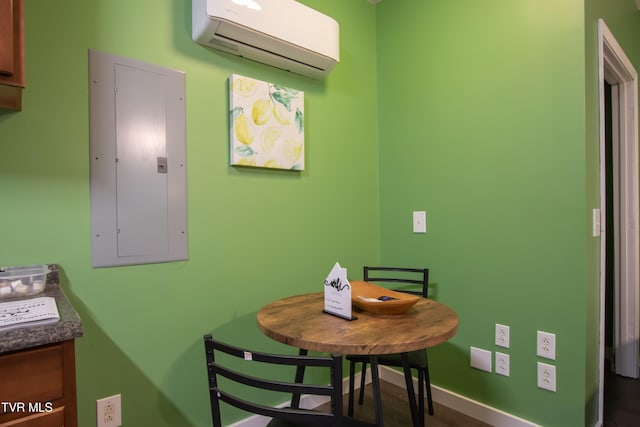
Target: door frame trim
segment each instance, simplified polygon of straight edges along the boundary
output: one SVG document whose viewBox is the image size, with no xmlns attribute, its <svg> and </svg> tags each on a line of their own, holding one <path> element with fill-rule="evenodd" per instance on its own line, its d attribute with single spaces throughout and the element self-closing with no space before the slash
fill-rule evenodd
<svg viewBox="0 0 640 427">
<path fill-rule="evenodd" d="M 638 212 L 638 74 L 604 21 L 599 18 L 598 23 L 599 64 L 600 152 L 600 206 L 602 214 L 601 224 L 605 224 L 606 209 L 605 164 L 604 152 L 605 146 L 605 125 L 604 84 L 605 80 L 619 86 L 618 109 L 618 117 L 620 125 L 619 141 L 620 157 L 620 192 L 621 198 L 620 221 L 621 227 L 619 247 L 620 251 L 620 294 L 616 297 L 619 311 L 616 315 L 620 328 L 619 340 L 622 344 L 618 350 L 622 352 L 620 371 L 622 375 L 637 378 L 639 361 L 638 346 L 640 335 L 640 325 L 638 309 L 639 299 L 640 262 Z M 599 389 L 600 401 L 599 416 L 602 421 L 604 397 L 605 310 L 605 273 L 606 241 L 603 229 L 601 236 L 600 313 L 600 380 Z M 623 345 L 629 342 L 633 345 Z"/>
</svg>

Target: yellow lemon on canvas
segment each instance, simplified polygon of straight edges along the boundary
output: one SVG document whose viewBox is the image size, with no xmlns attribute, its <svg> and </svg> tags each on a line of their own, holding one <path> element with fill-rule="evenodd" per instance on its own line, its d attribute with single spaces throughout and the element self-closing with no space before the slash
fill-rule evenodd
<svg viewBox="0 0 640 427">
<path fill-rule="evenodd" d="M 280 127 L 270 126 L 263 132 L 263 149 L 266 154 L 272 151 L 277 141 L 280 137 L 282 133 Z"/>
<path fill-rule="evenodd" d="M 253 103 L 252 110 L 252 116 L 253 120 L 256 125 L 263 125 L 267 123 L 271 119 L 272 113 L 271 105 L 271 101 L 267 99 L 258 99 Z"/>
<path fill-rule="evenodd" d="M 246 166 L 256 166 L 256 163 L 255 156 L 250 156 L 252 157 L 244 157 L 240 159 L 236 162 L 237 165 Z"/>
<path fill-rule="evenodd" d="M 247 97 L 252 95 L 256 89 L 256 81 L 252 79 L 244 77 L 235 77 L 232 82 L 232 91 L 241 95 Z"/>
<path fill-rule="evenodd" d="M 248 121 L 246 116 L 244 113 L 240 113 L 236 118 L 233 126 L 235 135 L 237 140 L 242 143 L 248 145 L 253 142 L 254 136 L 250 130 Z"/>
<path fill-rule="evenodd" d="M 285 125 L 285 126 L 290 124 L 290 112 L 281 104 L 276 102 L 273 106 L 273 115 L 279 124 Z"/>
<path fill-rule="evenodd" d="M 282 154 L 284 159 L 289 163 L 294 163 L 299 160 L 302 154 L 303 150 L 303 143 L 298 141 L 288 139 L 283 142 L 282 149 Z"/>
<path fill-rule="evenodd" d="M 271 168 L 282 168 L 281 164 L 278 159 L 269 159 L 264 163 L 264 167 Z"/>
</svg>

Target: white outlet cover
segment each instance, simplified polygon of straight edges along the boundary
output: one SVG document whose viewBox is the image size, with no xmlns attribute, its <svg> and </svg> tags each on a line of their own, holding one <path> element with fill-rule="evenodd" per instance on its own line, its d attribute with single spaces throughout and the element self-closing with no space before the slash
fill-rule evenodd
<svg viewBox="0 0 640 427">
<path fill-rule="evenodd" d="M 492 372 L 492 353 L 486 350 L 474 347 L 470 347 L 470 366 L 474 368 L 482 370 L 488 372 Z"/>
<path fill-rule="evenodd" d="M 510 359 L 509 355 L 501 352 L 495 352 L 495 373 L 508 377 L 510 374 Z"/>
<path fill-rule="evenodd" d="M 510 330 L 509 326 L 498 324 L 496 324 L 495 331 L 495 344 L 505 348 L 509 348 L 510 342 L 509 336 L 510 334 Z"/>
<path fill-rule="evenodd" d="M 551 391 L 556 392 L 556 368 L 555 366 L 540 362 L 537 362 L 537 383 L 538 387 Z"/>
<path fill-rule="evenodd" d="M 97 427 L 120 427 L 122 423 L 121 422 L 121 395 L 119 394 L 97 400 L 96 410 L 97 420 Z M 113 418 L 109 420 L 105 419 L 104 413 L 106 409 L 110 404 L 113 408 Z"/>
<path fill-rule="evenodd" d="M 537 355 L 548 359 L 555 360 L 556 356 L 556 338 L 555 334 L 541 331 L 537 331 Z"/>
</svg>

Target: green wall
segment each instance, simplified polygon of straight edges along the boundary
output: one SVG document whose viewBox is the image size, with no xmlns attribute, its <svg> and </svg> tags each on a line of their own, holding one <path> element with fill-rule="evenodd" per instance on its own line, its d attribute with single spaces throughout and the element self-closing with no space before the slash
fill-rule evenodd
<svg viewBox="0 0 640 427">
<path fill-rule="evenodd" d="M 174 0 L 33 2 L 26 0 L 27 86 L 22 113 L 0 112 L 0 191 L 3 209 L 0 218 L 0 264 L 60 263 L 63 287 L 83 318 L 84 334 L 76 343 L 80 426 L 95 425 L 95 399 L 121 392 L 125 425 L 202 426 L 210 424 L 201 337 L 206 332 L 262 348 L 293 351 L 262 337 L 255 325 L 256 310 L 276 297 L 314 290 L 336 260 L 348 268 L 355 279 L 366 262 L 430 267 L 433 296 L 457 310 L 462 321 L 456 338 L 430 351 L 434 384 L 548 427 L 593 424 L 597 415 L 598 357 L 599 241 L 590 237 L 590 211 L 599 205 L 598 166 L 596 19 L 603 16 L 639 70 L 640 15 L 631 0 L 445 1 L 386 0 L 375 6 L 364 0 L 335 1 L 303 0 L 307 4 L 337 19 L 341 27 L 341 62 L 325 81 L 315 81 L 201 47 L 190 40 L 190 1 Z M 89 191 L 87 50 L 91 48 L 187 72 L 187 121 L 189 262 L 91 269 Z M 234 72 L 306 91 L 306 169 L 302 174 L 228 167 L 227 77 Z M 469 369 L 469 345 L 500 352 L 493 342 L 495 322 L 511 326 L 510 378 Z M 553 393 L 536 388 L 535 330 L 557 334 L 558 392 Z M 411 234 L 412 210 L 427 210 L 427 235 Z M 241 415 L 228 413 L 229 423 Z"/>
<path fill-rule="evenodd" d="M 544 426 L 593 425 L 597 417 L 599 345 L 599 240 L 591 237 L 591 209 L 599 206 L 597 102 L 596 17 L 613 16 L 630 49 L 637 55 L 640 14 L 631 0 L 591 1 L 589 13 L 583 0 L 515 2 L 509 0 L 436 2 L 392 1 L 379 3 L 377 13 L 380 137 L 381 261 L 385 264 L 429 265 L 435 298 L 457 309 L 461 320 L 458 334 L 450 342 L 430 351 L 433 383 Z M 549 362 L 536 356 L 536 330 L 557 334 L 557 393 L 553 393 L 536 387 L 536 362 Z M 470 345 L 510 354 L 511 377 L 470 369 L 468 357 Z M 494 345 L 494 326 L 497 322 L 511 326 L 511 346 L 507 351 Z M 412 210 L 427 210 L 427 235 L 411 234 Z"/>
<path fill-rule="evenodd" d="M 0 226 L 0 264 L 59 263 L 62 269 L 62 285 L 83 319 L 84 336 L 76 341 L 79 418 L 80 426 L 95 426 L 95 400 L 121 392 L 124 426 L 210 426 L 202 335 L 213 330 L 219 336 L 265 349 L 276 345 L 256 328 L 255 314 L 261 306 L 279 297 L 316 290 L 337 260 L 359 279 L 362 264 L 377 262 L 379 256 L 377 99 L 376 94 L 375 7 L 365 1 L 329 2 L 310 0 L 303 2 L 337 19 L 341 25 L 341 62 L 328 79 L 320 82 L 201 47 L 191 40 L 191 2 L 180 0 L 110 0 L 49 2 L 25 1 L 27 87 L 21 112 L 0 112 L 0 188 L 2 212 Z M 91 269 L 87 52 L 89 48 L 186 71 L 189 250 L 189 262 L 97 269 Z M 228 167 L 228 111 L 227 78 L 233 72 L 305 91 L 307 169 L 302 173 Z"/>
</svg>

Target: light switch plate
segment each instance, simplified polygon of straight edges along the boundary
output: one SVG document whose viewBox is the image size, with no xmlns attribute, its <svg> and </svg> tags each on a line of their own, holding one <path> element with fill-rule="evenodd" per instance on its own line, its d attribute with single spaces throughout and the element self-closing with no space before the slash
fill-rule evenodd
<svg viewBox="0 0 640 427">
<path fill-rule="evenodd" d="M 592 224 L 593 228 L 592 233 L 593 237 L 597 237 L 601 235 L 601 212 L 599 208 L 596 208 L 592 210 Z"/>
<path fill-rule="evenodd" d="M 470 347 L 470 366 L 477 369 L 483 370 L 487 372 L 492 372 L 492 353 L 486 350 L 474 347 Z"/>
<path fill-rule="evenodd" d="M 413 232 L 416 233 L 426 233 L 426 212 L 424 211 L 414 211 L 413 214 Z"/>
</svg>

